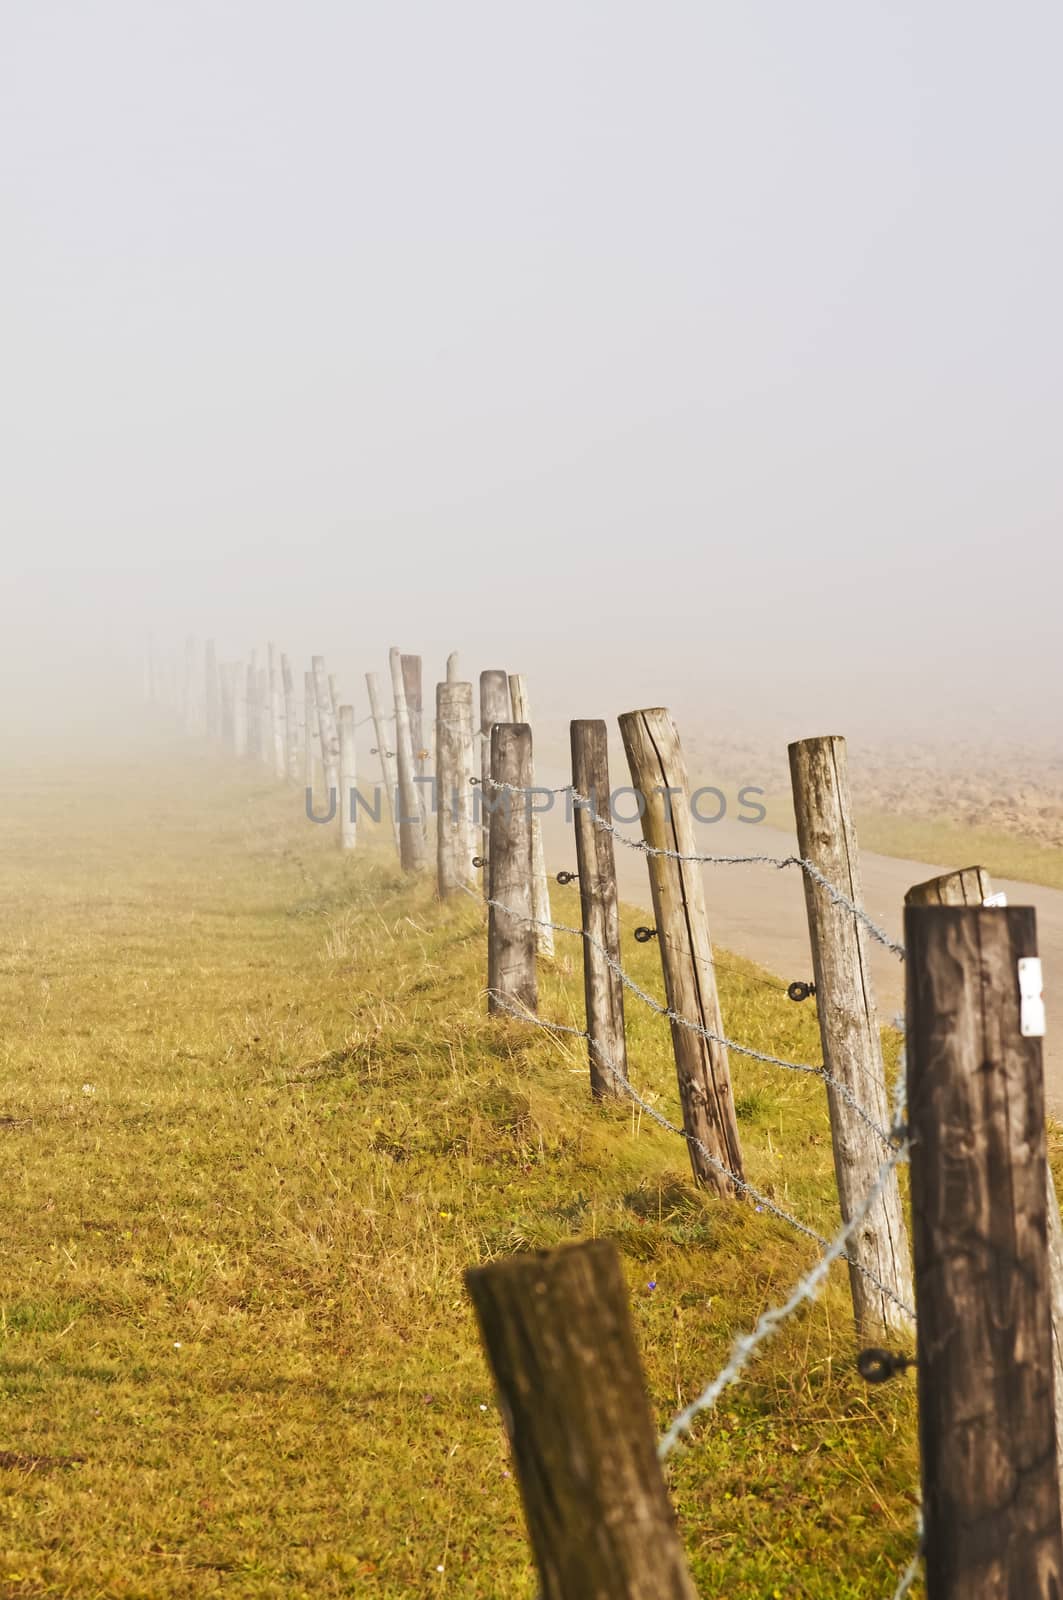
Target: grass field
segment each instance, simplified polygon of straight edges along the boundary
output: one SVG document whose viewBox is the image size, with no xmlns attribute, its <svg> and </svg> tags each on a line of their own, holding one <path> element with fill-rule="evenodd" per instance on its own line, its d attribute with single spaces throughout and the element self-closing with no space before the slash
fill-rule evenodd
<svg viewBox="0 0 1063 1600">
<path fill-rule="evenodd" d="M 461 1279 L 464 1267 L 501 1253 L 607 1233 L 621 1247 L 653 1409 L 661 1426 L 724 1362 L 731 1343 L 814 1259 L 808 1241 L 748 1205 L 713 1202 L 692 1189 L 682 1143 L 620 1107 L 592 1107 L 580 1043 L 484 1016 L 485 943 L 478 905 L 438 906 L 428 885 L 403 884 L 381 838 L 342 861 L 329 833 L 303 820 L 300 799 L 256 772 L 167 742 L 15 773 L 4 802 L 0 948 L 0 1139 L 5 1177 L 0 1268 L 0 1595 L 163 1598 L 168 1596 L 459 1596 L 530 1600 L 536 1591 L 505 1440 Z M 912 1548 L 918 1477 L 911 1379 L 869 1390 L 856 1375 L 846 1280 L 838 1269 L 820 1304 L 790 1322 L 668 1471 L 684 1542 L 703 1596 L 886 1597 Z M 821 1085 L 734 1057 L 732 1067 L 750 1178 L 822 1231 L 836 1227 L 829 1134 Z M 720 982 L 728 1031 L 758 1047 L 817 1061 L 816 1019 L 758 980 L 756 968 L 721 953 Z M 667 1032 L 643 1007 L 629 1008 L 632 1077 L 668 1112 L 677 1109 Z M 541 985 L 544 1016 L 581 1023 L 578 949 L 563 949 Z M 624 939 L 633 972 L 659 993 L 656 951 Z M 578 916 L 573 891 L 557 891 L 563 921 Z"/>
</svg>

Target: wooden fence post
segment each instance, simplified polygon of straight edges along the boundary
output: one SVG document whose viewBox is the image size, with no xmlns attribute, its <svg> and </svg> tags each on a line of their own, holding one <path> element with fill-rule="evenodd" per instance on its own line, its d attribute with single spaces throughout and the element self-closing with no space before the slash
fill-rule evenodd
<svg viewBox="0 0 1063 1600">
<path fill-rule="evenodd" d="M 700 866 L 652 853 L 647 859 L 668 1007 L 715 1038 L 711 1040 L 675 1021 L 670 1024 L 688 1151 L 695 1180 L 723 1197 L 737 1192 L 729 1173 L 741 1179 L 744 1175 L 726 1046 L 721 1041 L 723 1030 Z M 675 724 L 665 707 L 623 713 L 619 720 L 646 843 L 654 850 L 667 850 L 688 856 L 698 853 L 689 806 L 686 768 Z M 692 1140 L 696 1139 L 728 1171 L 722 1173 Z"/>
<path fill-rule="evenodd" d="M 247 737 L 247 755 L 258 758 L 260 754 L 260 720 L 258 706 L 258 692 L 257 671 L 253 653 L 251 661 L 246 669 L 244 690 Z"/>
<path fill-rule="evenodd" d="M 312 671 L 304 671 L 304 788 L 312 790 L 315 782 L 315 748 L 319 735 L 316 723 L 316 690 Z"/>
<path fill-rule="evenodd" d="M 827 891 L 805 871 L 803 878 L 824 1066 L 866 1114 L 862 1117 L 848 1098 L 828 1083 L 827 1090 L 836 1177 L 842 1219 L 847 1222 L 858 1210 L 875 1181 L 888 1150 L 866 1117 L 882 1128 L 891 1122 L 872 986 L 866 925 L 847 907 L 833 902 Z M 850 799 L 844 738 L 834 736 L 797 741 L 788 747 L 800 854 L 858 907 L 862 906 L 861 874 Z M 891 1175 L 868 1216 L 850 1239 L 848 1252 L 851 1295 L 857 1328 L 909 1329 L 911 1319 L 897 1302 L 877 1288 L 865 1273 L 871 1272 L 902 1302 L 911 1304 L 912 1284 L 907 1235 L 895 1173 Z"/>
<path fill-rule="evenodd" d="M 535 1014 L 537 1010 L 536 950 L 532 920 L 532 862 L 530 816 L 526 795 L 497 789 L 491 791 L 489 859 L 491 884 L 488 924 L 488 1010 L 492 1013 L 508 1013 L 512 1007 Z M 495 723 L 491 735 L 491 775 L 496 783 L 522 790 L 528 787 L 532 764 L 532 735 L 527 724 Z"/>
<path fill-rule="evenodd" d="M 226 751 L 233 753 L 235 746 L 234 704 L 235 690 L 235 666 L 227 661 L 218 664 L 219 698 L 219 728 L 220 742 Z"/>
<path fill-rule="evenodd" d="M 270 717 L 272 732 L 272 760 L 274 776 L 283 781 L 287 776 L 287 740 L 285 710 L 279 654 L 274 644 L 268 644 L 268 653 L 270 701 Z"/>
<path fill-rule="evenodd" d="M 570 725 L 573 789 L 593 802 L 594 810 L 576 804 L 573 812 L 577 868 L 584 938 L 583 963 L 591 1090 L 595 1098 L 624 1093 L 605 1063 L 609 1063 L 627 1076 L 627 1064 L 622 981 L 607 960 L 603 950 L 620 963 L 620 920 L 612 835 L 595 824 L 595 814 L 608 818 L 610 790 L 606 723 L 599 720 L 573 720 Z"/>
<path fill-rule="evenodd" d="M 460 668 L 458 652 L 454 651 L 449 654 L 447 658 L 446 671 L 446 681 L 451 683 L 460 681 Z"/>
<path fill-rule="evenodd" d="M 272 767 L 273 761 L 272 730 L 268 668 L 260 667 L 257 671 L 257 687 L 259 722 L 259 757 L 262 764 L 267 767 Z"/>
<path fill-rule="evenodd" d="M 1063 1550 L 1054 1419 L 1052 1339 L 1047 1257 L 1044 1113 L 1041 1038 L 1023 1030 L 1019 961 L 1036 956 L 1036 926 L 1033 908 L 906 907 L 908 1120 L 911 1133 L 912 1224 L 916 1275 L 918 1382 L 928 1600 L 964 1600 L 994 1596 L 1048 1600 L 1063 1594 Z"/>
<path fill-rule="evenodd" d="M 286 653 L 281 653 L 281 669 L 284 704 L 284 716 L 286 732 L 286 775 L 289 781 L 297 784 L 299 779 L 300 754 L 299 725 L 294 676 L 290 659 Z"/>
<path fill-rule="evenodd" d="M 437 886 L 440 897 L 445 898 L 471 884 L 476 877 L 472 864 L 476 836 L 473 818 L 473 788 L 470 781 L 474 775 L 473 684 L 448 681 L 437 685 L 436 698 L 437 870 Z"/>
<path fill-rule="evenodd" d="M 529 795 L 530 822 L 532 837 L 533 884 L 533 915 L 536 919 L 535 934 L 537 951 L 540 956 L 552 959 L 555 953 L 554 931 L 548 924 L 552 921 L 541 824 L 533 805 L 534 797 Z M 531 724 L 530 706 L 526 680 L 523 674 L 510 674 L 508 680 L 511 702 L 511 713 L 514 722 Z M 534 787 L 535 779 L 533 766 L 529 784 Z"/>
<path fill-rule="evenodd" d="M 338 717 L 340 700 L 336 673 L 329 673 L 327 678 L 329 701 L 333 718 L 338 728 Z"/>
<path fill-rule="evenodd" d="M 245 758 L 247 754 L 247 729 L 246 674 L 242 662 L 237 662 L 231 666 L 232 683 L 231 688 L 232 702 L 233 750 L 234 755 L 239 758 Z"/>
<path fill-rule="evenodd" d="M 395 763 L 395 751 L 389 748 L 389 731 L 381 707 L 379 683 L 376 673 L 366 673 L 367 689 L 377 746 L 373 752 L 379 756 L 387 813 L 390 820 L 397 850 L 401 851 L 397 806 L 401 809 L 397 791 L 397 771 Z"/>
<path fill-rule="evenodd" d="M 539 1574 L 541 1600 L 697 1600 L 657 1456 L 655 1430 L 642 1376 L 619 1256 L 612 1240 L 599 1239 L 553 1250 L 523 1254 L 467 1271 L 465 1279 L 495 1383 L 512 1450 L 530 1541 Z"/>
<path fill-rule="evenodd" d="M 220 714 L 220 685 L 215 640 L 209 639 L 205 647 L 205 727 L 208 739 L 217 740 L 219 736 Z"/>
<path fill-rule="evenodd" d="M 480 734 L 480 783 L 479 804 L 481 819 L 483 890 L 486 899 L 491 893 L 490 862 L 490 823 L 492 802 L 497 796 L 493 795 L 488 782 L 491 775 L 491 730 L 495 724 L 509 722 L 511 712 L 507 674 L 499 668 L 481 671 L 479 684 Z"/>
<path fill-rule="evenodd" d="M 339 763 L 340 775 L 339 796 L 340 818 L 340 847 L 345 850 L 354 849 L 356 842 L 356 825 L 353 795 L 356 784 L 356 760 L 354 710 L 352 705 L 346 704 L 339 707 L 339 736 L 340 756 Z"/>
<path fill-rule="evenodd" d="M 407 708 L 409 715 L 416 775 L 420 776 L 424 774 L 423 701 L 422 674 L 422 659 L 420 655 L 402 653 L 401 658 L 402 674 Z"/>
<path fill-rule="evenodd" d="M 1055 1183 L 1050 1168 L 1046 1160 L 1046 1206 L 1052 1324 L 1057 1466 L 1063 1493 L 1063 1226 Z M 985 905 L 993 894 L 990 874 L 979 865 L 946 874 L 913 886 L 905 896 L 905 905 Z"/>
<path fill-rule="evenodd" d="M 403 870 L 410 872 L 421 871 L 425 865 L 425 837 L 422 825 L 418 790 L 414 780 L 415 772 L 413 746 L 408 708 L 406 704 L 401 651 L 393 646 L 389 658 L 395 709 L 395 733 L 398 785 L 400 860 Z"/>
<path fill-rule="evenodd" d="M 316 704 L 320 737 L 321 755 L 326 790 L 339 789 L 339 755 L 338 738 L 329 684 L 326 676 L 323 656 L 315 655 L 312 660 Z"/>
</svg>

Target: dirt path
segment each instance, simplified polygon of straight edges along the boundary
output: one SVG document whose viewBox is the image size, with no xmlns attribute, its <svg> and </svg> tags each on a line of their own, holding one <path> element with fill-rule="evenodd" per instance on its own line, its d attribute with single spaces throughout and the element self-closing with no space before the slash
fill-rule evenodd
<svg viewBox="0 0 1063 1600">
<path fill-rule="evenodd" d="M 705 868 L 706 894 L 714 942 L 753 960 L 785 980 L 812 978 L 801 874 L 795 869 L 781 870 L 766 866 L 718 866 Z M 1010 904 L 1032 904 L 1037 908 L 1039 946 L 1044 966 L 1049 1028 L 1045 1041 L 1046 1098 L 1052 1114 L 1063 1118 L 1063 1046 L 1052 1028 L 1053 998 L 1063 980 L 1063 890 L 996 879 L 993 887 L 1006 892 Z M 892 937 L 901 938 L 903 896 L 909 886 L 949 869 L 941 866 L 866 853 L 861 856 L 866 910 Z M 706 853 L 788 855 L 797 852 L 795 836 L 772 828 L 727 821 L 698 828 L 699 841 Z M 904 1000 L 903 962 L 876 942 L 872 946 L 872 970 L 880 1016 L 887 1020 L 902 1011 Z M 621 897 L 634 905 L 650 904 L 645 860 L 619 846 L 616 853 Z M 575 865 L 570 833 L 561 806 L 543 820 L 547 857 L 551 872 Z M 638 838 L 636 824 L 625 831 Z"/>
</svg>

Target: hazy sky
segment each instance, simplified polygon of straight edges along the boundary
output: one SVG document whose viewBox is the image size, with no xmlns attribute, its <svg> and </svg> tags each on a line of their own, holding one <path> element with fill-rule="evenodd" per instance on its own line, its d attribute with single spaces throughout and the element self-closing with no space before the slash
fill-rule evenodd
<svg viewBox="0 0 1063 1600">
<path fill-rule="evenodd" d="M 0 0 L 0 214 L 2 218 L 4 650 L 68 660 L 89 647 L 134 657 L 147 627 L 162 641 L 216 633 L 224 653 L 273 636 L 297 654 L 320 648 L 354 672 L 394 642 L 432 654 L 459 645 L 470 665 L 527 666 L 550 706 L 589 716 L 620 703 L 700 703 L 734 717 L 800 705 L 804 733 L 845 716 L 1058 723 L 1061 490 L 1063 10 L 1047 1 L 661 0 L 374 0 Z"/>
</svg>

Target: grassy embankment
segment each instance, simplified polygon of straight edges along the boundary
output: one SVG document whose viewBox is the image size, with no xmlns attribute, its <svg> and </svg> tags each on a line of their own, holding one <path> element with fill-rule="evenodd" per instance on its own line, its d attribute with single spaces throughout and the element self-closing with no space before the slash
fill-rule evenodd
<svg viewBox="0 0 1063 1600">
<path fill-rule="evenodd" d="M 81 1597 L 460 1596 L 507 1600 L 534 1595 L 518 1496 L 461 1272 L 494 1254 L 608 1233 L 622 1249 L 653 1409 L 661 1424 L 722 1365 L 734 1336 L 783 1294 L 813 1258 L 808 1242 L 746 1204 L 715 1204 L 692 1189 L 682 1144 L 621 1107 L 592 1107 L 579 1042 L 484 1017 L 484 937 L 477 905 L 437 906 L 428 885 L 403 884 L 379 838 L 347 862 L 301 817 L 298 797 L 228 763 L 176 751 L 14 777 L 8 796 L 0 905 L 0 1134 L 5 1178 L 0 1275 L 0 1595 Z M 869 1390 L 856 1375 L 845 1274 L 838 1270 L 820 1305 L 790 1322 L 668 1471 L 684 1540 L 702 1595 L 850 1600 L 887 1594 L 911 1548 L 917 1477 L 911 1379 Z M 749 1176 L 822 1231 L 837 1225 L 825 1100 L 819 1083 L 733 1058 Z M 815 1020 L 736 958 L 720 957 L 727 1028 L 750 1044 L 804 1060 L 819 1059 Z M 629 1007 L 632 1076 L 674 1115 L 676 1098 L 666 1030 L 643 1007 Z M 580 1022 L 579 950 L 563 946 L 541 989 L 544 1016 Z M 626 961 L 658 993 L 657 953 L 626 938 Z M 563 920 L 577 916 L 573 891 L 557 891 Z"/>
</svg>

